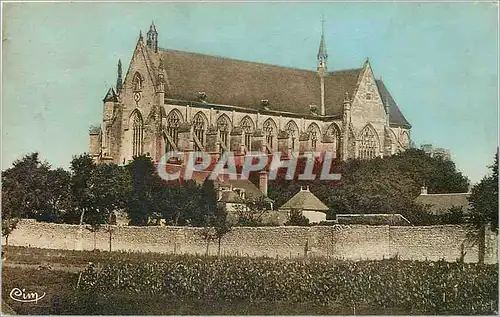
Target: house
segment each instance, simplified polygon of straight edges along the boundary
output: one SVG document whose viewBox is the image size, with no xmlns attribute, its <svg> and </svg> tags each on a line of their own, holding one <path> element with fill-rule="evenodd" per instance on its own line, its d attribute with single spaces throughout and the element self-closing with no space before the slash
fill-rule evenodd
<svg viewBox="0 0 500 317">
<path fill-rule="evenodd" d="M 310 223 L 318 223 L 326 220 L 326 213 L 324 213 L 330 209 L 309 190 L 309 185 L 305 188 L 301 187 L 300 191 L 278 209 L 282 211 L 286 211 L 289 213 L 293 210 L 300 210 L 305 217 L 308 218 Z"/>
<path fill-rule="evenodd" d="M 415 200 L 416 203 L 429 206 L 430 212 L 435 215 L 441 215 L 447 213 L 452 207 L 456 207 L 461 208 L 464 212 L 468 211 L 470 207 L 468 199 L 471 194 L 470 192 L 462 193 L 431 194 L 427 193 L 427 187 L 423 186 L 420 194 Z"/>
</svg>

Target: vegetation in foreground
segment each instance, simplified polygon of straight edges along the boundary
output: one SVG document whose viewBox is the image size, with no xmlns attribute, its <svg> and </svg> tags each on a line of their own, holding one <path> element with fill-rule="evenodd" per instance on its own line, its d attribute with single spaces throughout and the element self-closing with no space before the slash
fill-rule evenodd
<svg viewBox="0 0 500 317">
<path fill-rule="evenodd" d="M 143 296 L 135 294 L 129 294 L 116 290 L 110 293 L 98 293 L 79 291 L 75 289 L 78 278 L 78 274 L 15 268 L 3 268 L 2 279 L 3 298 L 6 302 L 17 314 L 28 315 L 166 315 L 324 315 L 381 314 L 396 315 L 400 314 L 421 313 L 420 311 L 410 311 L 404 308 L 394 309 L 387 309 L 363 306 L 353 306 L 343 303 L 327 305 L 306 302 L 294 303 L 283 301 L 261 302 L 239 301 L 175 300 L 164 295 L 155 295 Z M 13 288 L 21 285 L 30 290 L 36 290 L 48 293 L 46 297 L 36 304 L 32 303 L 26 304 L 13 301 L 8 297 L 8 292 Z"/>
<path fill-rule="evenodd" d="M 179 256 L 144 253 L 69 251 L 8 247 L 6 263 L 23 263 L 51 265 L 58 264 L 77 267 L 93 262 L 82 274 L 62 271 L 4 266 L 2 284 L 4 292 L 2 297 L 18 314 L 154 314 L 235 315 L 287 315 L 306 314 L 310 315 L 353 314 L 494 314 L 498 306 L 498 265 L 465 264 L 461 263 L 402 261 L 395 260 L 354 262 L 346 261 L 313 259 L 293 260 L 279 260 L 268 258 L 205 257 L 185 255 Z M 29 290 L 47 293 L 47 297 L 36 304 L 24 304 L 9 300 L 8 293 L 13 287 L 23 287 Z"/>
</svg>

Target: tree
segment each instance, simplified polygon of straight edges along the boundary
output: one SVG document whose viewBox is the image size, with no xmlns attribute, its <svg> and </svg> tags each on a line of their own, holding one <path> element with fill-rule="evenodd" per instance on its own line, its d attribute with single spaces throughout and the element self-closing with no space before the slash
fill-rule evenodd
<svg viewBox="0 0 500 317">
<path fill-rule="evenodd" d="M 10 201 L 10 197 L 2 194 L 2 210 L 1 214 L 2 222 L 2 237 L 5 237 L 6 247 L 8 244 L 8 239 L 10 235 L 17 226 L 20 217 L 16 207 L 12 205 L 12 202 Z"/>
<path fill-rule="evenodd" d="M 300 190 L 301 186 L 309 185 L 312 192 L 329 207 L 328 218 L 333 219 L 337 213 L 400 213 L 414 224 L 432 224 L 437 218 L 431 216 L 426 209 L 414 202 L 415 198 L 419 195 L 421 186 L 425 184 L 431 193 L 443 193 L 466 192 L 470 181 L 459 172 L 452 161 L 431 157 L 421 150 L 409 149 L 402 153 L 387 157 L 368 160 L 352 159 L 341 162 L 336 161 L 330 168 L 331 172 L 340 173 L 341 177 L 340 181 L 328 181 L 317 179 L 312 181 L 286 180 L 282 174 L 278 173 L 278 178 L 269 183 L 269 197 L 274 200 L 277 206 L 281 206 Z M 320 174 L 321 164 L 315 163 L 313 171 L 316 175 Z"/>
<path fill-rule="evenodd" d="M 109 235 L 109 249 L 111 252 L 111 246 L 113 229 L 109 224 L 112 214 L 116 210 L 123 209 L 126 204 L 126 198 L 130 190 L 130 174 L 122 167 L 115 164 L 99 164 L 94 167 L 89 181 L 91 185 L 90 192 L 90 196 L 93 202 L 93 212 L 87 215 L 86 222 L 90 225 L 89 230 L 94 233 L 94 249 L 95 247 L 95 236 L 97 231 L 101 228 L 103 224 L 107 224 L 106 230 Z"/>
<path fill-rule="evenodd" d="M 158 197 L 160 201 L 156 206 L 161 209 L 158 210 L 163 216 L 167 223 L 174 225 L 182 225 L 205 226 L 205 219 L 203 216 L 203 207 L 200 207 L 202 201 L 200 201 L 200 187 L 192 180 L 182 182 L 182 185 L 178 183 L 163 185 L 159 192 L 164 194 Z"/>
<path fill-rule="evenodd" d="M 309 224 L 309 219 L 302 214 L 302 210 L 296 209 L 291 209 L 290 212 L 289 218 L 287 222 L 284 224 L 287 226 L 308 226 Z"/>
<path fill-rule="evenodd" d="M 484 177 L 477 185 L 472 188 L 472 192 L 469 201 L 471 206 L 469 219 L 471 232 L 471 238 L 477 242 L 479 246 L 479 262 L 484 263 L 485 247 L 485 240 L 486 228 L 489 224 L 493 232 L 498 233 L 498 153 L 498 149 L 494 159 L 494 164 L 490 166 L 491 174 Z"/>
<path fill-rule="evenodd" d="M 218 203 L 217 191 L 216 191 L 213 180 L 206 179 L 200 189 L 200 193 L 198 203 L 199 212 L 193 220 L 200 221 L 195 219 L 203 216 L 205 228 L 199 232 L 203 238 L 207 243 L 206 253 L 208 254 L 208 250 L 210 241 L 217 241 L 218 245 L 218 256 L 220 256 L 221 250 L 221 243 L 222 239 L 227 233 L 231 231 L 231 225 L 228 221 L 226 208 Z"/>
<path fill-rule="evenodd" d="M 96 247 L 96 234 L 104 224 L 108 223 L 112 212 L 125 207 L 125 201 L 127 196 L 130 191 L 130 175 L 125 169 L 114 164 L 102 164 L 96 165 L 92 159 L 88 154 L 83 154 L 73 158 L 71 165 L 72 174 L 71 181 L 71 191 L 74 198 L 74 205 L 75 209 L 80 215 L 79 225 L 87 224 L 86 228 L 94 234 L 94 250 Z M 111 239 L 112 231 L 108 225 L 108 231 Z M 74 219 L 75 212 L 72 218 Z"/>
<path fill-rule="evenodd" d="M 79 221 L 80 225 L 83 225 L 85 216 L 95 220 L 95 216 L 89 216 L 85 214 L 94 213 L 95 208 L 92 195 L 90 191 L 92 186 L 91 179 L 95 167 L 95 163 L 89 155 L 85 153 L 78 156 L 74 156 L 70 164 L 70 168 L 72 172 L 70 188 L 74 201 L 74 212 L 69 218 L 75 220 L 75 216 L 79 215 Z"/>
<path fill-rule="evenodd" d="M 40 161 L 38 153 L 35 152 L 24 156 L 23 158 L 14 162 L 13 167 L 8 169 L 2 173 L 2 198 L 8 197 L 9 206 L 16 209 L 15 214 L 22 218 L 37 218 L 43 213 L 47 206 L 47 202 L 49 198 L 49 193 L 47 181 L 47 176 L 50 166 L 48 163 Z"/>
<path fill-rule="evenodd" d="M 131 189 L 127 198 L 126 207 L 125 209 L 130 219 L 130 225 L 146 226 L 148 223 L 149 218 L 155 210 L 155 204 L 158 200 L 154 198 L 161 194 L 156 191 L 160 187 L 161 180 L 157 173 L 154 165 L 150 158 L 142 154 L 141 156 L 135 157 L 133 161 L 126 166 L 131 178 Z"/>
<path fill-rule="evenodd" d="M 238 204 L 235 211 L 237 215 L 238 219 L 236 225 L 239 226 L 263 226 L 263 217 L 267 211 L 268 212 L 270 208 L 269 199 L 263 196 L 256 198 L 251 198 L 243 199 L 242 203 Z"/>
</svg>

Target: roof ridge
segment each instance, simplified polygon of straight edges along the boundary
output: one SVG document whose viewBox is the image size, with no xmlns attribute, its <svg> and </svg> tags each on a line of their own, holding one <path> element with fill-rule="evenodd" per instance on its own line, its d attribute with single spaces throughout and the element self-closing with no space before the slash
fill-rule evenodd
<svg viewBox="0 0 500 317">
<path fill-rule="evenodd" d="M 334 70 L 327 73 L 329 74 L 333 74 L 345 72 L 360 71 L 363 69 L 362 67 L 360 68 L 352 68 L 346 69 Z"/>
<path fill-rule="evenodd" d="M 468 192 L 464 192 L 462 193 L 429 193 L 424 195 L 420 195 L 421 197 L 430 196 L 438 196 L 455 195 L 469 195 L 472 193 Z"/>
</svg>

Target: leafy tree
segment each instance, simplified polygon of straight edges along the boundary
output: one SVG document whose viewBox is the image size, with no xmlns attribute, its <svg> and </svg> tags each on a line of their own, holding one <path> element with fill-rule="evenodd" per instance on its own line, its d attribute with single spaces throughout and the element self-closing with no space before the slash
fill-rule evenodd
<svg viewBox="0 0 500 317">
<path fill-rule="evenodd" d="M 47 175 L 50 169 L 50 164 L 40 161 L 38 153 L 35 152 L 27 155 L 13 163 L 13 167 L 2 172 L 2 196 L 4 200 L 8 196 L 9 207 L 16 208 L 16 215 L 23 218 L 37 218 L 46 210 L 49 197 L 49 193 L 47 181 Z"/>
<path fill-rule="evenodd" d="M 2 235 L 5 239 L 6 245 L 8 245 L 8 239 L 10 235 L 16 227 L 20 217 L 17 207 L 13 205 L 11 200 L 11 196 L 2 194 L 2 210 L 1 214 L 2 222 Z"/>
<path fill-rule="evenodd" d="M 83 225 L 85 216 L 95 220 L 95 217 L 91 214 L 95 211 L 95 207 L 91 191 L 92 186 L 91 179 L 95 168 L 95 164 L 92 158 L 87 154 L 81 154 L 73 158 L 70 164 L 70 168 L 72 172 L 70 188 L 74 201 L 74 211 L 68 218 L 74 222 L 76 215 L 79 215 L 79 221 L 80 225 Z M 89 217 L 88 214 L 92 216 Z"/>
<path fill-rule="evenodd" d="M 144 226 L 148 224 L 148 220 L 149 218 L 155 210 L 155 204 L 158 200 L 153 198 L 160 194 L 154 190 L 158 189 L 161 180 L 157 173 L 154 165 L 150 158 L 144 155 L 135 157 L 133 161 L 127 165 L 127 170 L 129 171 L 131 179 L 131 190 L 126 203 L 126 211 L 130 219 L 130 224 L 135 225 Z"/>
<path fill-rule="evenodd" d="M 73 205 L 73 199 L 70 186 L 71 184 L 71 176 L 70 172 L 60 168 L 48 171 L 46 180 L 48 193 L 48 196 L 46 208 L 39 216 L 39 220 L 43 221 L 56 222 L 60 223 L 65 221 L 68 216 L 68 212 L 72 211 Z"/>
<path fill-rule="evenodd" d="M 426 208 L 414 203 L 415 198 L 419 195 L 421 186 L 425 184 L 431 193 L 465 192 L 468 188 L 469 182 L 456 168 L 455 164 L 451 161 L 431 157 L 421 150 L 409 149 L 402 153 L 388 157 L 369 160 L 352 159 L 342 162 L 335 161 L 330 168 L 331 172 L 341 173 L 341 181 L 325 181 L 317 179 L 313 181 L 286 180 L 283 174 L 278 173 L 278 178 L 269 182 L 269 197 L 275 201 L 277 206 L 281 206 L 300 190 L 301 186 L 310 185 L 311 191 L 331 209 L 327 215 L 328 219 L 334 219 L 337 213 L 400 213 L 416 225 L 421 224 L 431 224 L 438 219 L 431 215 Z M 315 163 L 313 171 L 316 175 L 320 175 L 321 163 Z"/>
<path fill-rule="evenodd" d="M 487 224 L 490 224 L 493 232 L 498 233 L 498 153 L 498 149 L 494 159 L 494 164 L 490 166 L 491 174 L 486 176 L 476 185 L 472 188 L 472 192 L 469 201 L 471 206 L 469 219 L 471 231 L 471 237 L 479 244 L 479 262 L 484 263 L 485 245 L 485 236 Z M 477 231 L 477 235 L 473 233 Z"/>
<path fill-rule="evenodd" d="M 86 220 L 90 227 L 86 227 L 94 234 L 94 245 L 96 241 L 95 236 L 97 231 L 101 228 L 103 224 L 108 224 L 105 229 L 109 236 L 109 249 L 111 252 L 111 248 L 113 228 L 109 225 L 113 212 L 124 208 L 126 204 L 126 199 L 127 195 L 130 191 L 130 174 L 122 167 L 115 164 L 100 164 L 95 166 L 90 179 L 91 188 L 90 193 L 93 204 L 93 212 L 89 214 Z"/>
<path fill-rule="evenodd" d="M 309 224 L 309 219 L 302 214 L 302 210 L 296 209 L 292 209 L 290 212 L 289 218 L 285 225 L 290 226 L 308 226 Z"/>
<path fill-rule="evenodd" d="M 218 201 L 217 192 L 215 188 L 214 181 L 207 178 L 203 183 L 200 189 L 200 194 L 198 198 L 199 207 L 200 213 L 198 216 L 202 219 L 208 216 L 209 217 L 216 214 L 219 208 L 218 205 Z"/>
<path fill-rule="evenodd" d="M 254 227 L 263 225 L 263 217 L 270 209 L 270 205 L 268 199 L 262 196 L 258 198 L 248 198 L 243 200 L 242 203 L 237 206 L 235 212 L 238 218 L 236 225 L 239 226 L 250 226 Z"/>
<path fill-rule="evenodd" d="M 71 165 L 72 174 L 71 181 L 71 189 L 74 199 L 75 212 L 71 215 L 71 219 L 75 221 L 75 215 L 80 213 L 80 225 L 87 224 L 86 228 L 90 231 L 94 233 L 94 250 L 96 246 L 96 234 L 104 224 L 108 223 L 111 217 L 111 212 L 125 207 L 126 198 L 130 190 L 130 175 L 125 169 L 114 164 L 102 164 L 96 165 L 92 159 L 88 154 L 83 154 L 73 158 Z M 108 231 L 111 239 L 112 231 L 108 225 Z"/>
</svg>

